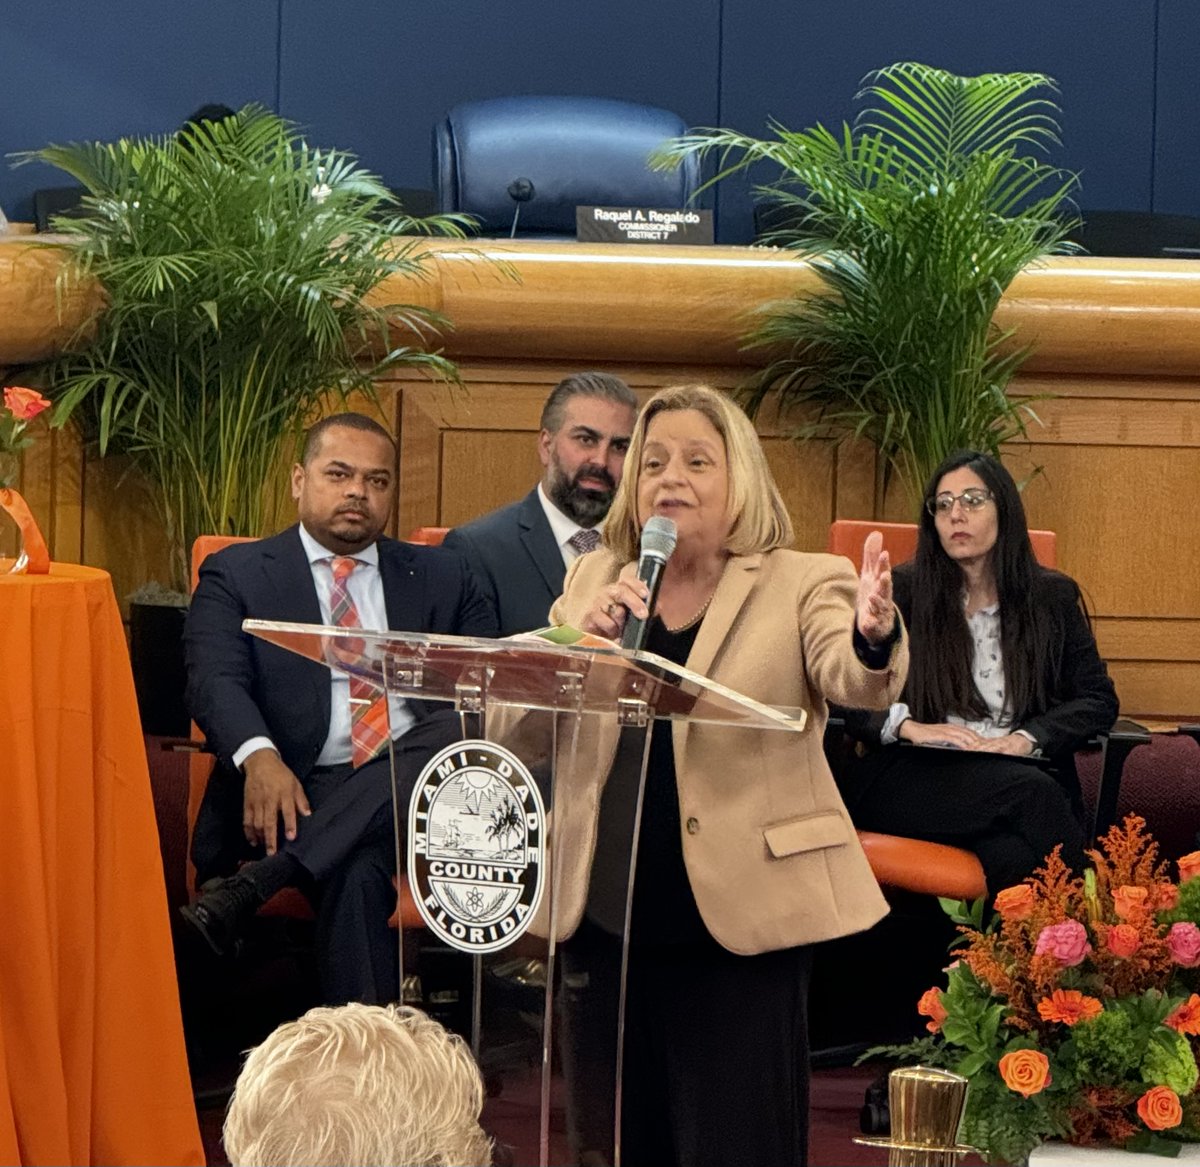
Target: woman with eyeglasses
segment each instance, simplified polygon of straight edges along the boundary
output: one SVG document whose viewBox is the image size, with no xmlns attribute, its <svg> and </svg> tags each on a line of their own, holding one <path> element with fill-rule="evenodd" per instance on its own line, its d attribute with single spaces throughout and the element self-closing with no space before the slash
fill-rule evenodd
<svg viewBox="0 0 1200 1167">
<path fill-rule="evenodd" d="M 1096 734 L 1110 728 L 1119 711 L 1115 690 L 1097 650 L 1078 585 L 1069 576 L 1037 565 L 1031 545 L 1021 498 L 1010 474 L 996 459 L 970 450 L 951 455 L 935 472 L 927 487 L 914 560 L 893 570 L 895 598 L 910 634 L 911 663 L 902 699 L 884 715 L 848 714 L 851 731 L 882 746 L 851 767 L 840 782 L 856 827 L 963 846 L 979 855 L 991 896 L 1031 874 L 1056 844 L 1062 844 L 1064 861 L 1079 870 L 1085 838 L 1074 752 Z"/>
</svg>

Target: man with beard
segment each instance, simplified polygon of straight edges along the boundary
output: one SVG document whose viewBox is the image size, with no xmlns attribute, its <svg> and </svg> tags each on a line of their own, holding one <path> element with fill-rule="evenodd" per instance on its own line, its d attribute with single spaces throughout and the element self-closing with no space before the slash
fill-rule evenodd
<svg viewBox="0 0 1200 1167">
<path fill-rule="evenodd" d="M 496 609 L 502 637 L 546 626 L 551 603 L 561 594 L 566 568 L 576 557 L 600 544 L 599 527 L 608 511 L 621 476 L 638 405 L 637 397 L 624 381 L 607 373 L 591 372 L 569 375 L 554 388 L 543 407 L 538 452 L 545 472 L 539 484 L 522 499 L 452 530 L 443 544 L 464 554 L 474 571 L 480 590 Z"/>
</svg>

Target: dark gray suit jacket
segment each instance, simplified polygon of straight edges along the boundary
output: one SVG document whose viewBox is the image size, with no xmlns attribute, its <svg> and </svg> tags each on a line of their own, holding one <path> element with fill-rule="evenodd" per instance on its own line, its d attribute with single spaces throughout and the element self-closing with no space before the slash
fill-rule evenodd
<svg viewBox="0 0 1200 1167">
<path fill-rule="evenodd" d="M 443 546 L 463 553 L 471 566 L 479 588 L 497 613 L 501 637 L 546 626 L 549 622 L 549 608 L 562 592 L 565 573 L 563 558 L 535 489 L 522 499 L 456 528 L 447 534 Z"/>
</svg>

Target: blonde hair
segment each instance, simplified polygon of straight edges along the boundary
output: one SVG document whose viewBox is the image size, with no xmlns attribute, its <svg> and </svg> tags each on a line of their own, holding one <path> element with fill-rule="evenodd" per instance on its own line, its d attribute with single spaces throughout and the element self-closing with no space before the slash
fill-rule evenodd
<svg viewBox="0 0 1200 1167">
<path fill-rule="evenodd" d="M 234 1167 L 290 1167 L 304 1164 L 331 1167 L 407 1165 L 414 1167 L 477 1167 L 491 1163 L 491 1144 L 478 1123 L 484 1097 L 482 1079 L 465 1043 L 418 1009 L 353 1003 L 333 1008 L 314 1008 L 295 1021 L 282 1025 L 248 1055 L 230 1102 L 223 1133 L 226 1153 Z"/>
<path fill-rule="evenodd" d="M 645 403 L 636 421 L 626 459 L 624 472 L 604 527 L 605 544 L 625 562 L 638 558 L 641 529 L 638 519 L 637 504 L 642 455 L 649 423 L 660 412 L 694 410 L 706 417 L 723 439 L 728 466 L 730 531 L 725 546 L 730 553 L 740 555 L 764 552 L 792 544 L 794 536 L 791 521 L 753 426 L 746 414 L 725 394 L 705 385 L 684 385 L 662 389 Z"/>
</svg>

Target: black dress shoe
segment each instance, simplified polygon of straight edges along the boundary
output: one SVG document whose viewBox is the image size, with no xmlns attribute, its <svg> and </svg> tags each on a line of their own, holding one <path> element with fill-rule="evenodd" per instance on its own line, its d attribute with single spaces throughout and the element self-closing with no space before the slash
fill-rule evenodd
<svg viewBox="0 0 1200 1167">
<path fill-rule="evenodd" d="M 225 956 L 236 951 L 239 944 L 239 934 L 246 923 L 264 902 L 264 897 L 250 878 L 240 874 L 227 878 L 215 878 L 202 885 L 199 898 L 192 904 L 179 907 L 182 917 L 193 930 L 198 933 L 218 956 Z"/>
</svg>

